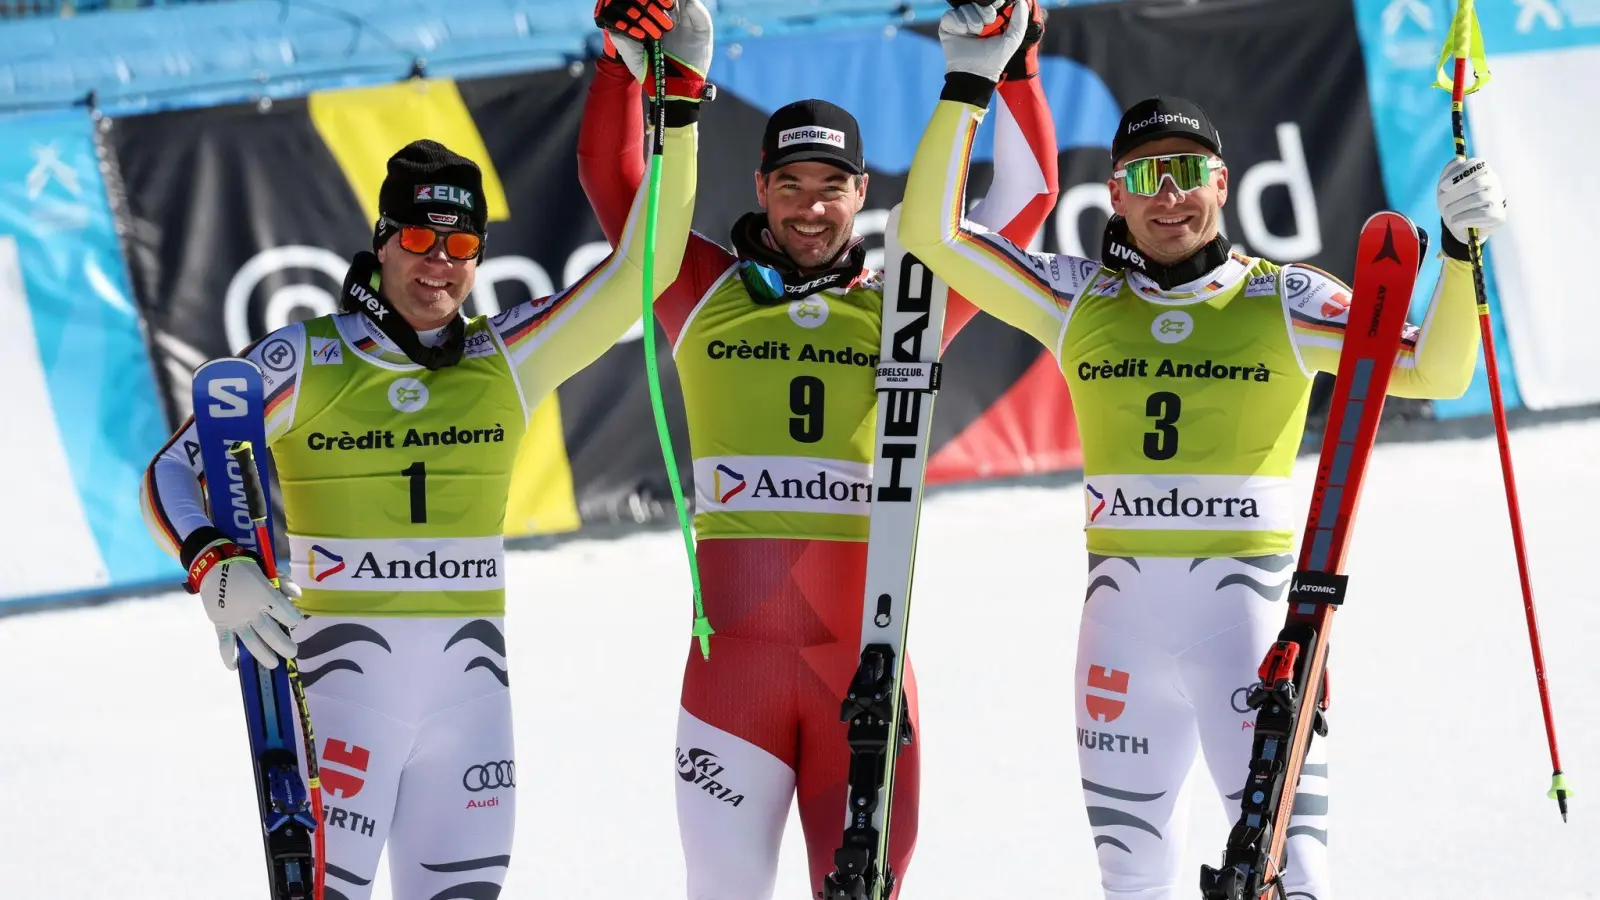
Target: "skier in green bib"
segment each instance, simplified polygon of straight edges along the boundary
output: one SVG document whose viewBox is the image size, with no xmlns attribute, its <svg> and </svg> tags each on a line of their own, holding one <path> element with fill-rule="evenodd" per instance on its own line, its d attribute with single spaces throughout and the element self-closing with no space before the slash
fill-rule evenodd
<svg viewBox="0 0 1600 900">
<path fill-rule="evenodd" d="M 875 368 L 881 340 L 883 284 L 855 227 L 868 198 L 868 149 L 856 117 L 834 103 L 809 98 L 776 108 L 750 145 L 756 204 L 733 224 L 728 249 L 699 233 L 692 235 L 677 281 L 655 301 L 654 315 L 669 339 L 682 391 L 693 461 L 696 545 L 705 613 L 715 630 L 709 659 L 687 641 L 677 732 L 675 789 L 689 900 L 762 900 L 773 896 L 780 844 L 792 804 L 804 831 L 813 895 L 821 889 L 843 835 L 850 754 L 840 706 L 858 663 L 877 411 Z M 995 178 L 978 216 L 1026 245 L 1055 201 L 1056 145 L 1031 46 L 1019 49 L 1000 88 L 1006 125 L 996 129 Z M 579 145 L 579 175 L 607 237 L 615 242 L 643 170 L 638 92 L 630 88 L 633 52 L 619 46 L 619 54 L 598 60 Z M 900 890 L 915 846 L 920 751 L 913 667 L 904 670 L 912 739 L 896 762 L 889 857 Z M 674 63 L 668 72 L 669 94 L 694 97 L 700 73 Z M 952 293 L 945 326 L 946 343 L 977 311 Z M 686 0 L 675 30 L 711 25 L 698 0 Z"/>
<path fill-rule="evenodd" d="M 946 14 L 938 28 L 947 63 L 946 81 L 909 173 L 900 240 L 954 290 L 1040 341 L 1055 356 L 1070 388 L 1083 450 L 1088 590 L 1082 613 L 1073 685 L 1080 775 L 1107 898 L 1162 900 L 1195 896 L 1194 878 L 1181 874 L 1183 824 L 1180 791 L 1197 754 L 1202 754 L 1233 821 L 1250 759 L 1254 714 L 1242 700 L 1284 619 L 1283 597 L 1293 569 L 1293 541 L 1306 507 L 1289 483 L 1315 372 L 1335 372 L 1347 323 L 1349 287 L 1304 264 L 1280 265 L 1233 249 L 1218 225 L 1230 182 L 1221 139 L 1198 104 L 1176 97 L 1151 97 L 1127 109 L 1111 142 L 1113 211 L 1100 261 L 1029 251 L 963 217 L 970 137 L 983 119 L 1002 68 L 1020 39 L 1026 0 L 1018 0 L 1010 24 L 995 37 L 977 36 L 996 21 L 994 9 L 968 4 Z M 1474 287 L 1465 242 L 1468 227 L 1485 237 L 1505 221 L 1505 198 L 1495 173 L 1481 160 L 1448 163 L 1438 183 L 1444 269 L 1422 324 L 1407 328 L 1389 393 L 1418 399 L 1461 396 L 1473 375 L 1478 344 Z M 1301 778 L 1290 826 L 1285 894 L 1297 900 L 1333 900 L 1328 874 L 1328 741 L 1317 739 Z"/>
<path fill-rule="evenodd" d="M 531 414 L 557 386 L 605 352 L 637 321 L 644 289 L 646 190 L 635 192 L 617 250 L 565 291 L 506 309 L 494 318 L 461 314 L 484 251 L 489 217 L 479 165 L 428 139 L 404 146 L 388 160 L 370 252 L 357 254 L 344 285 L 345 311 L 290 324 L 265 336 L 244 353 L 264 374 L 266 432 L 280 487 L 290 556 L 288 597 L 274 589 L 250 556 L 237 556 L 189 581 L 217 630 L 223 662 L 235 668 L 235 635 L 264 666 L 297 656 L 316 737 L 325 802 L 327 900 L 366 900 L 382 853 L 386 847 L 395 898 L 494 897 L 506 878 L 512 850 L 518 784 L 504 618 L 508 585 L 502 536 L 514 459 Z M 228 540 L 207 517 L 192 419 L 157 453 L 144 478 L 142 496 L 152 533 L 185 566 Z M 654 293 L 673 282 L 688 236 L 696 185 L 697 128 L 692 109 L 665 128 Z"/>
</svg>

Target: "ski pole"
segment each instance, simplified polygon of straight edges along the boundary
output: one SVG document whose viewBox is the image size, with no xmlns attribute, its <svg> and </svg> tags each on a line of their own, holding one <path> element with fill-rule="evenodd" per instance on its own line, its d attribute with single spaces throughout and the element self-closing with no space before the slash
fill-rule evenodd
<svg viewBox="0 0 1600 900">
<path fill-rule="evenodd" d="M 323 900 L 326 868 L 326 839 L 319 767 L 309 710 L 295 659 L 284 658 L 286 672 L 301 725 L 308 783 L 316 827 L 314 840 L 313 900 Z M 271 534 L 266 526 L 267 507 L 251 445 L 248 441 L 236 441 L 229 447 L 229 453 L 239 465 L 248 513 L 253 523 L 264 573 L 275 588 L 280 586 L 276 567 Z"/>
<path fill-rule="evenodd" d="M 1568 789 L 1560 761 L 1522 527 L 1520 509 L 1511 459 L 1509 440 L 1492 333 L 1480 241 L 1476 229 L 1469 229 L 1467 243 L 1473 272 L 1476 300 L 1501 466 L 1536 678 L 1553 769 L 1552 784 L 1548 796 L 1556 800 L 1564 823 L 1568 814 Z M 1452 126 L 1456 159 L 1468 159 L 1464 123 L 1464 97 L 1485 85 L 1491 78 L 1473 0 L 1458 0 L 1451 30 L 1439 62 L 1439 71 L 1435 86 L 1452 91 Z M 1444 65 L 1453 57 L 1453 77 L 1446 81 Z M 1465 86 L 1468 62 L 1474 71 L 1471 88 Z"/>
<path fill-rule="evenodd" d="M 709 636 L 714 633 L 704 612 L 693 534 L 680 480 L 678 466 L 672 446 L 659 379 L 653 311 L 658 212 L 665 129 L 665 70 L 664 53 L 659 40 L 648 40 L 647 48 L 654 85 L 654 108 L 645 241 L 642 329 L 648 383 L 654 419 L 688 559 L 695 611 L 692 633 L 698 640 L 703 657 L 709 660 Z"/>
</svg>

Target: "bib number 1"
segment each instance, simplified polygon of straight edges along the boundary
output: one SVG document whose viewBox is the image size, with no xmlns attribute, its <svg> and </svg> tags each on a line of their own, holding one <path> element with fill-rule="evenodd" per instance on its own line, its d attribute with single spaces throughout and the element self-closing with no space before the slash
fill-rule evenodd
<svg viewBox="0 0 1600 900">
<path fill-rule="evenodd" d="M 411 523 L 416 524 L 425 524 L 427 520 L 426 491 L 425 485 L 426 479 L 425 464 L 421 461 L 417 461 L 399 473 L 410 479 L 410 505 Z"/>
<path fill-rule="evenodd" d="M 1167 460 L 1173 458 L 1178 450 L 1179 436 L 1176 424 L 1181 412 L 1181 399 L 1176 393 L 1162 391 L 1151 394 L 1147 400 L 1145 414 L 1153 418 L 1154 431 L 1146 432 L 1143 436 L 1143 452 L 1151 460 Z"/>
</svg>

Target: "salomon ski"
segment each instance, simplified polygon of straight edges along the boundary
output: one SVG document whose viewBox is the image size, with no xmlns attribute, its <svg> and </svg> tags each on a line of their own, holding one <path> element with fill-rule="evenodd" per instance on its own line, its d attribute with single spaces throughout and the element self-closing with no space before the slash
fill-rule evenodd
<svg viewBox="0 0 1600 900">
<path fill-rule="evenodd" d="M 272 900 L 321 900 L 312 840 L 319 827 L 313 740 L 293 661 L 269 670 L 259 665 L 240 642 L 238 666 Z M 268 578 L 274 578 L 268 498 L 253 455 L 266 450 L 262 373 L 251 361 L 227 357 L 208 362 L 196 370 L 193 383 L 193 412 L 206 483 L 207 498 L 213 524 L 235 542 L 258 557 Z M 301 716 L 304 745 L 296 744 L 296 716 Z M 302 752 L 313 784 L 309 792 L 301 768 Z"/>
<path fill-rule="evenodd" d="M 886 237 L 880 355 L 876 376 L 878 407 L 859 664 L 841 708 L 851 753 L 843 840 L 820 895 L 827 900 L 880 900 L 889 896 L 896 876 L 887 865 L 895 769 L 899 746 L 914 739 L 907 720 L 902 688 L 911 584 L 934 398 L 939 386 L 941 344 L 948 290 L 922 262 L 900 248 L 896 239 L 900 210 L 896 205 L 883 232 Z"/>
<path fill-rule="evenodd" d="M 1274 900 L 1282 894 L 1286 836 L 1302 766 L 1315 730 L 1319 736 L 1327 734 L 1325 668 L 1334 611 L 1344 603 L 1347 579 L 1343 570 L 1366 467 L 1373 445 L 1426 238 L 1403 215 L 1382 211 L 1365 222 L 1359 239 L 1352 299 L 1297 568 L 1290 585 L 1287 622 L 1259 668 L 1259 680 L 1245 701 L 1257 711 L 1252 756 L 1241 800 L 1241 813 L 1228 838 L 1221 869 L 1201 866 L 1201 893 L 1204 900 Z"/>
</svg>

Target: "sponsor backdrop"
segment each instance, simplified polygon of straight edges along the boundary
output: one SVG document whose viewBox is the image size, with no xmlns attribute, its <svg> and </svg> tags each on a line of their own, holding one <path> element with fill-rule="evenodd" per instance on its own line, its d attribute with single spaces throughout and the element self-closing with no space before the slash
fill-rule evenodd
<svg viewBox="0 0 1600 900">
<path fill-rule="evenodd" d="M 367 246 L 384 159 L 412 138 L 431 136 L 484 163 L 492 234 L 468 311 L 482 314 L 565 287 L 605 256 L 608 250 L 577 181 L 575 147 L 589 71 L 577 68 L 463 80 L 429 80 L 314 93 L 304 97 L 92 121 L 81 113 L 7 122 L 13 140 L 0 150 L 0 311 L 13 329 L 33 331 L 35 352 L 7 356 L 11 399 L 35 427 L 0 439 L 16 489 L 49 519 L 28 532 L 28 554 L 6 550 L 0 601 L 128 588 L 181 574 L 144 534 L 136 497 L 138 471 L 187 413 L 190 373 L 205 359 L 235 352 L 284 322 L 329 312 L 350 255 Z M 1045 249 L 1095 256 L 1109 206 L 1107 147 L 1121 108 L 1151 93 L 1179 90 L 1206 106 L 1221 131 L 1234 182 L 1224 228 L 1246 251 L 1284 262 L 1305 260 L 1348 280 L 1358 225 L 1375 210 L 1393 204 L 1436 233 L 1430 188 L 1449 151 L 1448 132 L 1436 152 L 1392 131 L 1403 119 L 1374 73 L 1374 42 L 1392 13 L 1341 4 L 1285 4 L 1256 0 L 1204 10 L 1128 3 L 1056 9 L 1042 52 L 1042 74 L 1060 138 L 1061 200 L 1037 242 Z M 703 115 L 698 230 L 720 240 L 754 202 L 751 181 L 762 123 L 771 110 L 800 96 L 821 96 L 852 109 L 861 123 L 872 182 L 858 227 L 881 263 L 882 230 L 942 81 L 943 61 L 931 27 L 829 34 L 830 78 L 817 80 L 791 60 L 815 51 L 817 37 L 777 36 L 721 45 L 712 73 L 723 94 Z M 518 461 L 507 531 L 512 537 L 672 520 L 671 497 L 653 428 L 638 328 L 540 406 Z M 1081 462 L 1069 396 L 1051 361 L 1029 337 L 982 315 L 953 343 L 934 427 L 933 484 L 1073 469 Z M 688 461 L 677 383 L 670 361 L 661 372 L 674 440 Z M 991 127 L 976 142 L 973 200 L 990 181 Z M 1581 370 L 1542 369 L 1542 396 L 1560 397 Z M 1392 415 L 1423 419 L 1450 405 L 1395 402 Z M 1431 43 L 1436 55 L 1448 13 L 1434 3 Z M 1426 69 L 1394 68 L 1384 76 L 1426 84 Z M 1452 415 L 1487 410 L 1487 395 L 1451 405 Z M 1563 339 L 1524 332 L 1524 343 Z M 1497 254 L 1497 274 L 1517 261 Z"/>
</svg>

